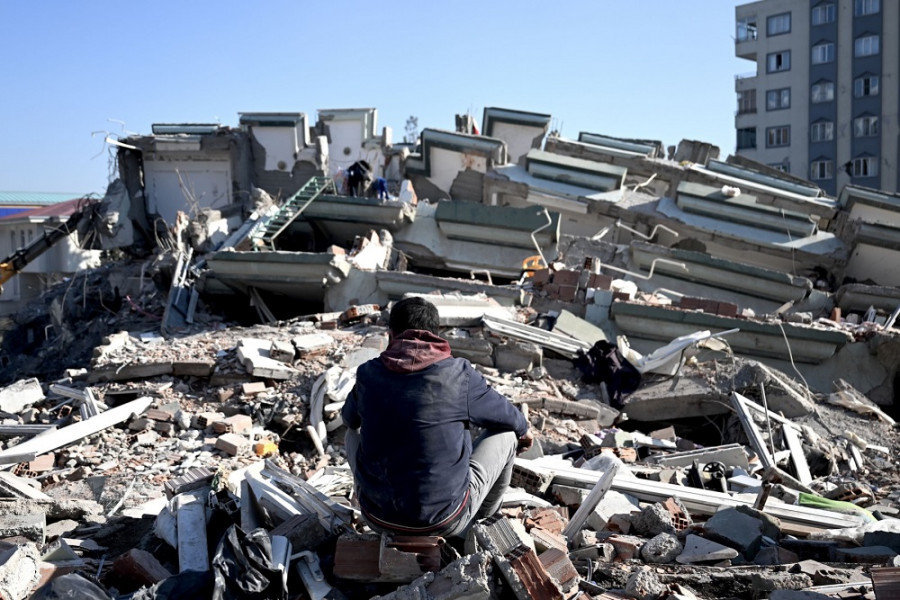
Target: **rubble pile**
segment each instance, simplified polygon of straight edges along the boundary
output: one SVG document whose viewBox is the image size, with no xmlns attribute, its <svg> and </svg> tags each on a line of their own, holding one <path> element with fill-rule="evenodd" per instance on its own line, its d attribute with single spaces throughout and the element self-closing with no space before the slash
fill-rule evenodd
<svg viewBox="0 0 900 600">
<path fill-rule="evenodd" d="M 729 353 L 726 344 L 672 364 L 630 356 L 643 371 L 637 390 L 616 396 L 612 382 L 583 367 L 600 338 L 578 317 L 502 307 L 484 297 L 433 296 L 453 352 L 469 358 L 493 385 L 529 416 L 536 446 L 518 458 L 502 512 L 477 523 L 464 539 L 378 536 L 358 517 L 338 409 L 354 384 L 355 368 L 387 347 L 380 307 L 362 306 L 263 325 L 226 327 L 211 319 L 182 335 L 163 338 L 142 317 L 97 343 L 87 368 L 69 368 L 60 379 L 23 378 L 0 390 L 0 533 L 0 594 L 5 598 L 50 598 L 66 589 L 87 598 L 555 598 L 632 598 L 641 600 L 739 598 L 883 598 L 900 567 L 900 474 L 894 462 L 899 442 L 894 420 L 847 383 L 838 381 L 833 394 L 815 396 L 788 374 Z M 700 402 L 682 390 L 690 381 L 706 387 L 702 402 L 716 407 L 698 414 L 680 405 Z M 107 326 L 124 324 L 111 315 Z"/>
</svg>

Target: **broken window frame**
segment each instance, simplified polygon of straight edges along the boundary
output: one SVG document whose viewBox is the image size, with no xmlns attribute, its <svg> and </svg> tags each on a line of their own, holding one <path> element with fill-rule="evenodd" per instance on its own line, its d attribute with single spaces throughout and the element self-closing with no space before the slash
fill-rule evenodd
<svg viewBox="0 0 900 600">
<path fill-rule="evenodd" d="M 854 80 L 854 96 L 858 98 L 879 95 L 880 89 L 880 77 L 876 74 L 865 74 L 858 77 Z"/>
<path fill-rule="evenodd" d="M 810 102 L 814 104 L 819 103 L 830 102 L 834 100 L 834 81 L 821 80 L 811 86 L 810 95 Z"/>
<path fill-rule="evenodd" d="M 766 61 L 767 73 L 776 73 L 789 71 L 791 67 L 791 50 L 781 50 L 783 51 L 774 52 L 767 54 Z"/>
<path fill-rule="evenodd" d="M 878 157 L 874 156 L 860 156 L 862 157 L 857 157 L 852 160 L 852 177 L 857 178 L 874 177 L 878 176 Z"/>
<path fill-rule="evenodd" d="M 737 114 L 753 114 L 757 112 L 756 89 L 750 89 L 737 92 L 738 97 L 737 99 L 738 103 Z"/>
<path fill-rule="evenodd" d="M 879 135 L 879 120 L 878 116 L 867 114 L 854 118 L 853 126 L 853 138 L 875 137 Z"/>
<path fill-rule="evenodd" d="M 753 41 L 757 40 L 758 36 L 757 19 L 755 15 L 741 19 L 736 22 L 736 42 Z"/>
<path fill-rule="evenodd" d="M 830 159 L 818 159 L 810 162 L 810 180 L 816 181 L 819 180 L 831 180 L 834 176 L 834 161 Z"/>
</svg>

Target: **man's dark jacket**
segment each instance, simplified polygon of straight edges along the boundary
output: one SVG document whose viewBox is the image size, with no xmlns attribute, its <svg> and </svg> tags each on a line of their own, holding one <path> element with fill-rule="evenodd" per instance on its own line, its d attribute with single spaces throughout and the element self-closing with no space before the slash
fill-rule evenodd
<svg viewBox="0 0 900 600">
<path fill-rule="evenodd" d="M 381 356 L 358 367 L 356 384 L 342 410 L 343 423 L 354 429 L 361 427 L 356 469 L 360 505 L 366 516 L 381 526 L 400 531 L 425 533 L 453 520 L 468 500 L 469 462 L 472 444 L 468 424 L 494 430 L 514 431 L 519 438 L 527 432 L 528 424 L 522 413 L 489 385 L 467 360 L 451 356 L 448 342 L 425 330 L 408 330 L 393 339 Z"/>
</svg>

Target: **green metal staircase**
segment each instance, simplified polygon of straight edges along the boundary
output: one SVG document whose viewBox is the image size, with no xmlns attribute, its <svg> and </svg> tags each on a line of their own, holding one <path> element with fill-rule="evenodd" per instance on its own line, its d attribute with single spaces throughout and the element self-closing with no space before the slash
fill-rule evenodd
<svg viewBox="0 0 900 600">
<path fill-rule="evenodd" d="M 292 196 L 284 202 L 277 213 L 268 221 L 263 232 L 256 237 L 255 248 L 259 250 L 275 250 L 274 241 L 285 229 L 299 217 L 310 203 L 323 193 L 337 194 L 333 179 L 326 176 L 313 176 Z"/>
</svg>

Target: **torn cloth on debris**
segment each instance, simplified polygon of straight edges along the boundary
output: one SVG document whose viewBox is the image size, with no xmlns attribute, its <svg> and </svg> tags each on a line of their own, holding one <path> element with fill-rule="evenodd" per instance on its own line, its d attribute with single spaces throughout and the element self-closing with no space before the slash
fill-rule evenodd
<svg viewBox="0 0 900 600">
<path fill-rule="evenodd" d="M 282 571 L 273 564 L 271 539 L 266 529 L 259 529 L 246 533 L 236 526 L 231 526 L 221 540 L 212 563 L 215 574 L 215 588 L 212 600 L 282 600 L 287 596 L 283 584 Z"/>
<path fill-rule="evenodd" d="M 617 347 L 605 340 L 599 340 L 586 352 L 579 349 L 577 357 L 573 360 L 574 364 L 583 374 L 582 380 L 586 383 L 605 383 L 612 404 L 616 408 L 622 408 L 624 401 L 624 397 L 633 392 L 640 386 L 641 375 L 635 367 L 627 361 Z"/>
</svg>

